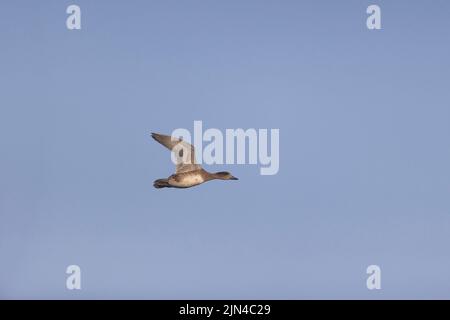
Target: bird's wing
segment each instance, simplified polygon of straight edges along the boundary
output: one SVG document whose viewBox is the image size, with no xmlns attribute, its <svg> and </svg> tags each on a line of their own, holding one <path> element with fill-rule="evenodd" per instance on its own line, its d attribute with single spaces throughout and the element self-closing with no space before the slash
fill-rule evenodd
<svg viewBox="0 0 450 320">
<path fill-rule="evenodd" d="M 190 144 L 178 138 L 160 134 L 152 133 L 152 137 L 158 142 L 173 152 L 176 158 L 176 173 L 188 172 L 196 170 L 201 169 L 200 165 L 196 163 L 195 156 L 195 152 L 194 147 Z"/>
</svg>

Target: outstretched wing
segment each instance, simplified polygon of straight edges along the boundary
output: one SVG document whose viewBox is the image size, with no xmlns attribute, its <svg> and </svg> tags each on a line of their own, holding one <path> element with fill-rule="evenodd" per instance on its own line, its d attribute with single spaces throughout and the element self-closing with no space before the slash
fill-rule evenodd
<svg viewBox="0 0 450 320">
<path fill-rule="evenodd" d="M 188 172 L 196 170 L 201 169 L 201 166 L 196 163 L 195 156 L 195 152 L 194 147 L 190 144 L 178 138 L 160 134 L 152 133 L 152 137 L 158 142 L 173 152 L 175 156 L 176 160 L 176 173 Z"/>
</svg>

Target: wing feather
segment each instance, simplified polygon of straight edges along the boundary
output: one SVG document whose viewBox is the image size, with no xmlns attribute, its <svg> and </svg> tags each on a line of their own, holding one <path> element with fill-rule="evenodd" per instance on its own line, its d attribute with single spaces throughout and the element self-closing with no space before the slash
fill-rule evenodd
<svg viewBox="0 0 450 320">
<path fill-rule="evenodd" d="M 195 150 L 193 146 L 179 138 L 174 137 L 155 133 L 151 133 L 152 137 L 158 142 L 173 152 L 176 158 L 176 173 L 187 172 L 196 170 L 201 169 L 201 166 L 197 164 L 195 157 Z"/>
</svg>

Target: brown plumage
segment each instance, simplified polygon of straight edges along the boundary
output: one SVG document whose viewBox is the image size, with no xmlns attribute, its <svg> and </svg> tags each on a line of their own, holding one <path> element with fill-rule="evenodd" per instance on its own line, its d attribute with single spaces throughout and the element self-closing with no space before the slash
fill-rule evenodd
<svg viewBox="0 0 450 320">
<path fill-rule="evenodd" d="M 200 165 L 196 163 L 194 146 L 180 139 L 165 135 L 154 133 L 152 133 L 152 137 L 158 142 L 170 150 L 175 154 L 177 161 L 175 174 L 173 174 L 166 179 L 158 179 L 154 181 L 154 188 L 161 188 L 169 187 L 180 188 L 187 188 L 201 184 L 208 181 L 216 179 L 223 180 L 239 180 L 228 172 L 224 172 L 210 173 L 203 169 Z"/>
</svg>

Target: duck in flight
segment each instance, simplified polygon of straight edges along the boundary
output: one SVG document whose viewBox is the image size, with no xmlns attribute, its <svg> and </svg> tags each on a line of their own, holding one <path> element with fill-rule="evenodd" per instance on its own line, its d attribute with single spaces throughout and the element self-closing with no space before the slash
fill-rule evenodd
<svg viewBox="0 0 450 320">
<path fill-rule="evenodd" d="M 194 146 L 180 139 L 165 135 L 155 133 L 151 133 L 152 137 L 158 142 L 173 152 L 174 152 L 177 160 L 176 167 L 176 172 L 166 179 L 158 179 L 154 181 L 154 188 L 161 188 L 169 187 L 180 188 L 187 188 L 195 186 L 214 179 L 225 180 L 239 180 L 228 172 L 224 172 L 210 173 L 203 169 L 200 165 L 196 163 Z"/>
</svg>

